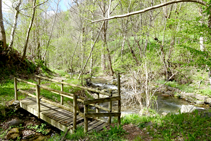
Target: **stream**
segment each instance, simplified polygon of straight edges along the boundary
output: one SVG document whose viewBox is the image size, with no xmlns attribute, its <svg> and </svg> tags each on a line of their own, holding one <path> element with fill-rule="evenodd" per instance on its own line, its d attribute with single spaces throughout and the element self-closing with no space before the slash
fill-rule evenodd
<svg viewBox="0 0 211 141">
<path fill-rule="evenodd" d="M 175 113 L 175 114 L 179 113 L 180 108 L 181 110 L 182 105 L 190 105 L 190 103 L 184 100 L 169 96 L 167 97 L 160 94 L 158 94 L 156 95 L 157 99 L 157 104 L 154 104 L 156 105 L 150 108 L 154 109 L 158 114 L 169 113 Z M 136 113 L 137 114 L 141 110 L 139 104 L 139 103 L 132 102 L 134 103 L 132 104 L 123 105 L 125 98 L 126 94 L 132 92 L 122 87 L 121 89 L 122 105 L 121 110 L 121 114 L 124 115 Z M 102 89 L 108 89 L 117 90 L 117 86 L 109 84 L 108 85 L 109 81 L 101 78 L 95 78 L 91 80 L 94 87 L 99 87 Z M 113 106 L 114 110 L 118 110 L 114 108 L 117 108 L 117 102 L 113 102 Z M 106 107 L 108 107 L 108 103 L 105 103 L 101 104 L 101 106 Z M 204 110 L 204 108 L 200 107 L 196 107 L 196 109 L 199 109 Z M 92 108 L 93 110 L 95 109 L 93 108 Z M 101 112 L 103 112 L 102 110 Z"/>
</svg>

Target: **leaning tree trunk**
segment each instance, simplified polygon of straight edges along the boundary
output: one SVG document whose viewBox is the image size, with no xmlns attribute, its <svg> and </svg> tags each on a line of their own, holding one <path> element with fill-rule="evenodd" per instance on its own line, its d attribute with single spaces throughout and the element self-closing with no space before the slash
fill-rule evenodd
<svg viewBox="0 0 211 141">
<path fill-rule="evenodd" d="M 33 5 L 32 17 L 29 25 L 29 29 L 28 27 L 26 38 L 23 51 L 22 59 L 23 61 L 26 55 L 26 52 L 28 44 L 28 40 L 29 40 L 30 33 L 34 20 L 36 8 L 36 0 L 34 0 Z"/>
<path fill-rule="evenodd" d="M 84 71 L 87 65 L 89 60 L 92 55 L 92 53 L 94 49 L 95 45 L 98 40 L 99 37 L 104 24 L 104 22 L 101 26 L 101 27 L 94 42 L 91 48 L 91 50 L 87 59 L 86 62 L 81 70 L 80 75 L 79 73 L 78 80 L 80 78 Z"/>
<path fill-rule="evenodd" d="M 3 46 L 1 47 L 6 48 L 6 36 L 3 22 L 2 8 L 2 0 L 0 0 L 0 43 L 1 41 L 0 46 Z"/>
<path fill-rule="evenodd" d="M 20 12 L 19 9 L 20 6 L 22 1 L 20 0 L 19 0 L 17 6 L 15 7 L 16 13 L 15 11 L 14 21 L 11 33 L 10 38 L 9 48 L 11 49 L 13 45 L 14 40 L 14 36 L 17 25 L 18 16 Z"/>
</svg>

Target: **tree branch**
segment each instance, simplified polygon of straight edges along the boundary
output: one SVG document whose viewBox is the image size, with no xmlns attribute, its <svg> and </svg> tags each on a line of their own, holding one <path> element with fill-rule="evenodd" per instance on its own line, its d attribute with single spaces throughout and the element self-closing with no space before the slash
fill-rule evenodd
<svg viewBox="0 0 211 141">
<path fill-rule="evenodd" d="M 93 23 L 102 21 L 106 21 L 108 20 L 122 18 L 127 17 L 138 14 L 144 13 L 151 10 L 159 8 L 165 6 L 176 3 L 185 2 L 191 2 L 198 3 L 202 5 L 206 6 L 207 3 L 201 0 L 173 0 L 175 1 L 171 1 L 164 3 L 160 4 L 150 7 L 137 11 L 136 11 L 129 13 L 121 15 L 118 15 L 107 18 L 96 20 L 91 22 Z"/>
</svg>

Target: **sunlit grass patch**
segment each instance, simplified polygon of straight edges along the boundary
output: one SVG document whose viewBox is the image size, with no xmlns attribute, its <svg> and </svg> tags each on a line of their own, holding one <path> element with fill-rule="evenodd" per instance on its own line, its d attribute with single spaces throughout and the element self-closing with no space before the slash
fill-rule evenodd
<svg viewBox="0 0 211 141">
<path fill-rule="evenodd" d="M 154 137 L 155 138 L 163 138 L 166 140 L 178 140 L 176 139 L 181 138 L 184 140 L 204 140 L 209 139 L 209 137 L 211 134 L 211 129 L 210 127 L 211 119 L 207 117 L 204 117 L 196 111 L 192 113 L 179 114 L 177 115 L 173 114 L 169 114 L 161 119 L 162 122 L 153 124 L 153 128 L 147 128 L 150 135 Z M 156 130 L 158 132 L 155 132 L 155 128 Z"/>
</svg>

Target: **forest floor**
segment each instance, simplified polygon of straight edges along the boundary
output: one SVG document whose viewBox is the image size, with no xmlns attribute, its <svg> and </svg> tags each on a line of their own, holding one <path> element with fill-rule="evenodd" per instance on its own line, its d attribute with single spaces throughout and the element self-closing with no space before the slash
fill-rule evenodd
<svg viewBox="0 0 211 141">
<path fill-rule="evenodd" d="M 0 115 L 1 116 L 0 125 L 0 140 L 19 140 L 21 139 L 23 141 L 33 141 L 33 140 L 37 141 L 46 140 L 56 133 L 60 133 L 60 130 L 39 119 L 35 116 L 24 110 L 20 108 L 16 109 L 18 110 L 13 110 L 16 108 L 14 106 L 10 106 L 0 110 L 0 111 L 6 115 Z"/>
</svg>

